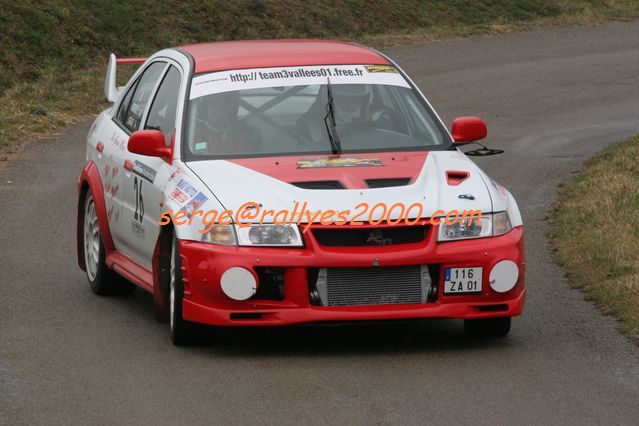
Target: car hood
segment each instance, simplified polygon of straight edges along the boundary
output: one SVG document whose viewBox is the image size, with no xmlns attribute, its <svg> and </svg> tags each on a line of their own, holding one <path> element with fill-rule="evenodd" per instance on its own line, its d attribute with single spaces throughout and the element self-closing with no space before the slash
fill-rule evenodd
<svg viewBox="0 0 639 426">
<path fill-rule="evenodd" d="M 236 211 L 247 202 L 255 202 L 264 210 L 293 210 L 296 204 L 305 206 L 308 211 L 322 210 L 349 211 L 345 216 L 350 219 L 365 208 L 360 203 L 367 203 L 370 208 L 379 203 L 386 203 L 388 207 L 396 203 L 403 203 L 406 207 L 419 202 L 423 207 L 422 218 L 453 210 L 478 210 L 485 212 L 492 212 L 491 190 L 485 182 L 486 176 L 467 157 L 458 151 L 422 151 L 369 154 L 359 154 L 271 157 L 229 160 L 188 161 L 187 166 L 191 169 L 225 209 Z M 384 210 L 379 207 L 370 218 L 377 220 Z M 393 212 L 391 219 L 398 217 L 402 210 L 398 207 Z M 357 220 L 368 220 L 368 211 Z"/>
</svg>

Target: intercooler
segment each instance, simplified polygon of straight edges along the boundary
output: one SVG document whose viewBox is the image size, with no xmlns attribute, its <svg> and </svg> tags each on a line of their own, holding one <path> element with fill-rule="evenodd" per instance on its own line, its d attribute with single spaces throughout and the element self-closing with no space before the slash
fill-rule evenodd
<svg viewBox="0 0 639 426">
<path fill-rule="evenodd" d="M 389 304 L 412 304 L 427 303 L 430 297 L 434 295 L 431 276 L 427 265 L 410 265 L 406 266 L 350 268 L 323 268 L 319 269 L 315 286 L 322 306 L 347 306 Z"/>
</svg>

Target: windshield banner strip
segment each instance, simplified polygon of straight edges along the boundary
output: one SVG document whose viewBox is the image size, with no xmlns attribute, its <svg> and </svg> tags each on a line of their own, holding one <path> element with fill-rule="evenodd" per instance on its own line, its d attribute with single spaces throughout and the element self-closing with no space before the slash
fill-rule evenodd
<svg viewBox="0 0 639 426">
<path fill-rule="evenodd" d="M 331 85 L 348 84 L 358 84 L 389 85 L 410 88 L 409 84 L 397 71 L 394 67 L 385 65 L 329 65 L 325 66 L 315 66 L 245 69 L 211 73 L 194 77 L 191 85 L 190 100 L 211 94 L 250 89 L 286 86 L 315 85 L 326 84 L 329 77 Z"/>
</svg>

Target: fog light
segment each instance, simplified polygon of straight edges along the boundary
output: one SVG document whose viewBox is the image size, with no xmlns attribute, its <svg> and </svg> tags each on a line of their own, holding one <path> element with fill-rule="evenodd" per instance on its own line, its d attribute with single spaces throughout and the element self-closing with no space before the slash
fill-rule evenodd
<svg viewBox="0 0 639 426">
<path fill-rule="evenodd" d="M 498 293 L 504 293 L 512 289 L 515 285 L 517 281 L 519 273 L 518 267 L 516 263 L 509 260 L 502 260 L 495 265 L 490 272 L 489 281 L 491 288 Z"/>
<path fill-rule="evenodd" d="M 257 283 L 255 278 L 249 270 L 241 267 L 231 267 L 224 272 L 221 277 L 221 287 L 223 291 L 229 298 L 240 301 L 249 299 L 251 297 L 257 292 Z"/>
</svg>

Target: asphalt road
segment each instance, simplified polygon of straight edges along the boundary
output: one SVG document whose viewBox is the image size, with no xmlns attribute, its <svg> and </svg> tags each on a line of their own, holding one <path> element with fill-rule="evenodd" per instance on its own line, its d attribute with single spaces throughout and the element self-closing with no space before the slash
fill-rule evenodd
<svg viewBox="0 0 639 426">
<path fill-rule="evenodd" d="M 412 75 L 448 125 L 457 115 L 480 115 L 489 123 L 489 145 L 506 149 L 505 155 L 481 159 L 480 166 L 514 193 L 522 210 L 527 232 L 527 280 L 529 295 L 524 315 L 514 321 L 512 335 L 502 340 L 470 339 L 463 334 L 461 321 L 431 321 L 385 325 L 265 330 L 235 330 L 225 334 L 224 343 L 177 349 L 169 342 L 167 326 L 154 321 L 151 297 L 140 290 L 134 296 L 107 298 L 93 296 L 77 264 L 75 251 L 76 177 L 82 166 L 88 122 L 70 129 L 63 137 L 31 144 L 0 173 L 1 219 L 0 226 L 0 423 L 174 423 L 452 423 L 558 423 L 639 424 L 639 349 L 618 333 L 614 319 L 602 316 L 578 291 L 570 289 L 559 267 L 553 263 L 544 219 L 556 195 L 557 184 L 568 180 L 584 159 L 606 146 L 639 132 L 639 21 L 584 28 L 557 29 L 404 47 L 387 51 Z"/>
</svg>

